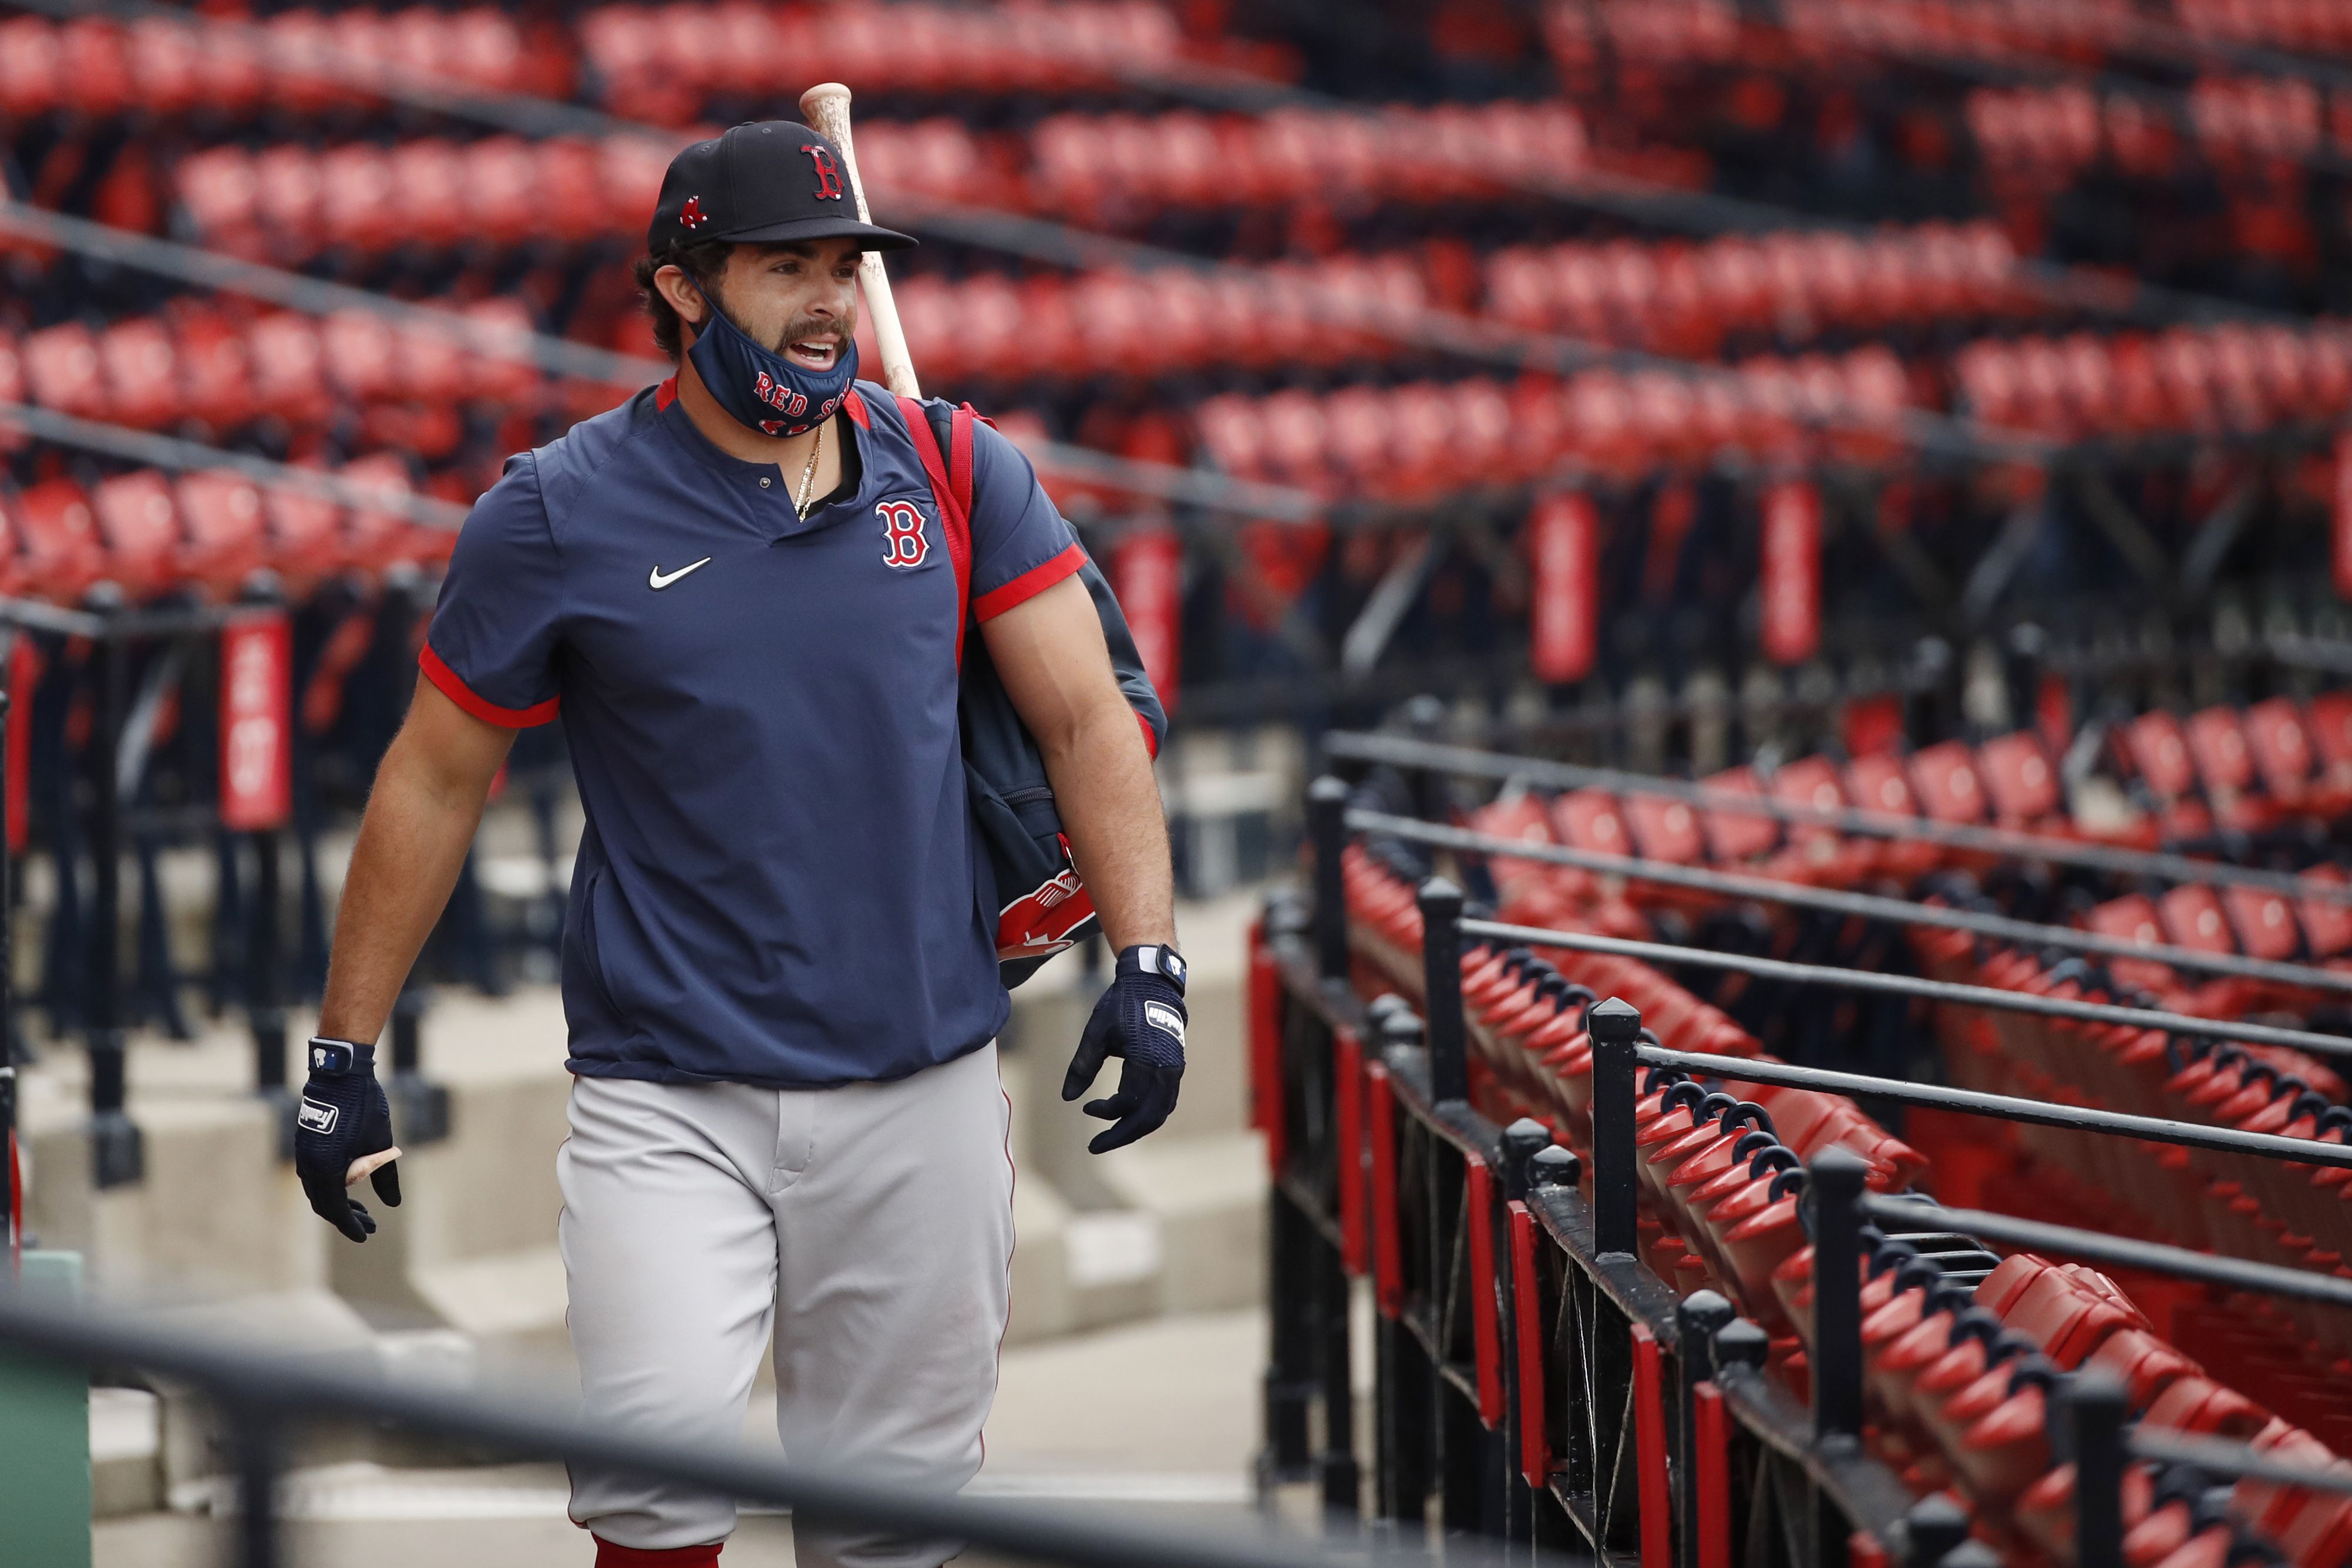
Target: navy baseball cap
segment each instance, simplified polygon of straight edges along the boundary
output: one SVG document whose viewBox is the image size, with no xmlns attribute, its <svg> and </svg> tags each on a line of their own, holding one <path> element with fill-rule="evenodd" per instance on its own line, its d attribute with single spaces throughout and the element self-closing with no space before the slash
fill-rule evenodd
<svg viewBox="0 0 2352 1568">
<path fill-rule="evenodd" d="M 757 243 L 854 237 L 864 250 L 904 249 L 919 243 L 913 237 L 860 221 L 839 151 L 826 137 L 798 122 L 773 121 L 736 125 L 719 137 L 691 144 L 677 154 L 667 171 L 647 236 L 648 250 L 656 255 L 671 246 L 710 240 Z"/>
</svg>

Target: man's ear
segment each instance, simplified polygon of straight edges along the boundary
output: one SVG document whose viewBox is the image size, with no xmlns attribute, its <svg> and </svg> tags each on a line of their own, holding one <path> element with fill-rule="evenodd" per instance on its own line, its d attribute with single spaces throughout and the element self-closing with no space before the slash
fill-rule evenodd
<svg viewBox="0 0 2352 1568">
<path fill-rule="evenodd" d="M 675 264 L 667 264 L 658 268 L 654 276 L 654 285 L 680 317 L 682 323 L 690 331 L 698 330 L 709 307 L 703 294 L 685 270 Z"/>
</svg>

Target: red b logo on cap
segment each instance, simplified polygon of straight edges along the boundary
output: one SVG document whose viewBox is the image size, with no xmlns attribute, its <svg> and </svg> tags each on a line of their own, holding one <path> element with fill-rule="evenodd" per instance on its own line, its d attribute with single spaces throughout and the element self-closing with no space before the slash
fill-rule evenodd
<svg viewBox="0 0 2352 1568">
<path fill-rule="evenodd" d="M 684 204 L 678 216 L 681 226 L 690 230 L 698 229 L 708 221 L 707 215 L 701 211 L 698 195 L 690 197 Z"/>
<path fill-rule="evenodd" d="M 845 194 L 837 166 L 829 150 L 822 145 L 807 144 L 800 149 L 812 157 L 817 177 L 816 195 L 820 199 L 839 199 Z"/>
</svg>

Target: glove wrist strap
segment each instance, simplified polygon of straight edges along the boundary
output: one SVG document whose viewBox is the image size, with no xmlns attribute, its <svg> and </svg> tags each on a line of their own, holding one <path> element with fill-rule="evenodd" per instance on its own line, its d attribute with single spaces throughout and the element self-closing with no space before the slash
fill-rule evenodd
<svg viewBox="0 0 2352 1568">
<path fill-rule="evenodd" d="M 1184 993 L 1188 971 L 1183 959 L 1173 948 L 1164 944 L 1136 944 L 1120 950 L 1117 956 L 1117 973 L 1123 974 L 1151 974 L 1166 980 L 1175 987 L 1180 995 Z"/>
<path fill-rule="evenodd" d="M 308 1042 L 307 1052 L 310 1072 L 318 1076 L 334 1078 L 356 1075 L 372 1077 L 375 1046 L 313 1036 Z"/>
</svg>

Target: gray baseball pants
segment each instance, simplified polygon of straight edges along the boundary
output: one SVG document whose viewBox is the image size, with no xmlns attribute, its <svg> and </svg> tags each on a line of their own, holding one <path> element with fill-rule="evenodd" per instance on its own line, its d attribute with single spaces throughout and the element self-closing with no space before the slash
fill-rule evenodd
<svg viewBox="0 0 2352 1568">
<path fill-rule="evenodd" d="M 948 1491 L 977 1473 L 1007 1311 L 1013 1230 L 1009 1114 L 992 1045 L 905 1079 L 806 1091 L 578 1078 L 570 1101 L 570 1135 L 559 1155 L 561 1248 L 570 1284 L 569 1330 L 582 1374 L 584 1416 L 710 1444 L 736 1441 L 761 1359 L 772 1333 L 780 1436 L 790 1461 Z M 722 1540 L 735 1528 L 731 1499 L 583 1468 L 572 1473 L 572 1518 L 615 1545 L 660 1551 Z M 896 1537 L 797 1519 L 794 1542 L 801 1568 L 936 1568 L 961 1548 L 958 1541 Z"/>
</svg>

